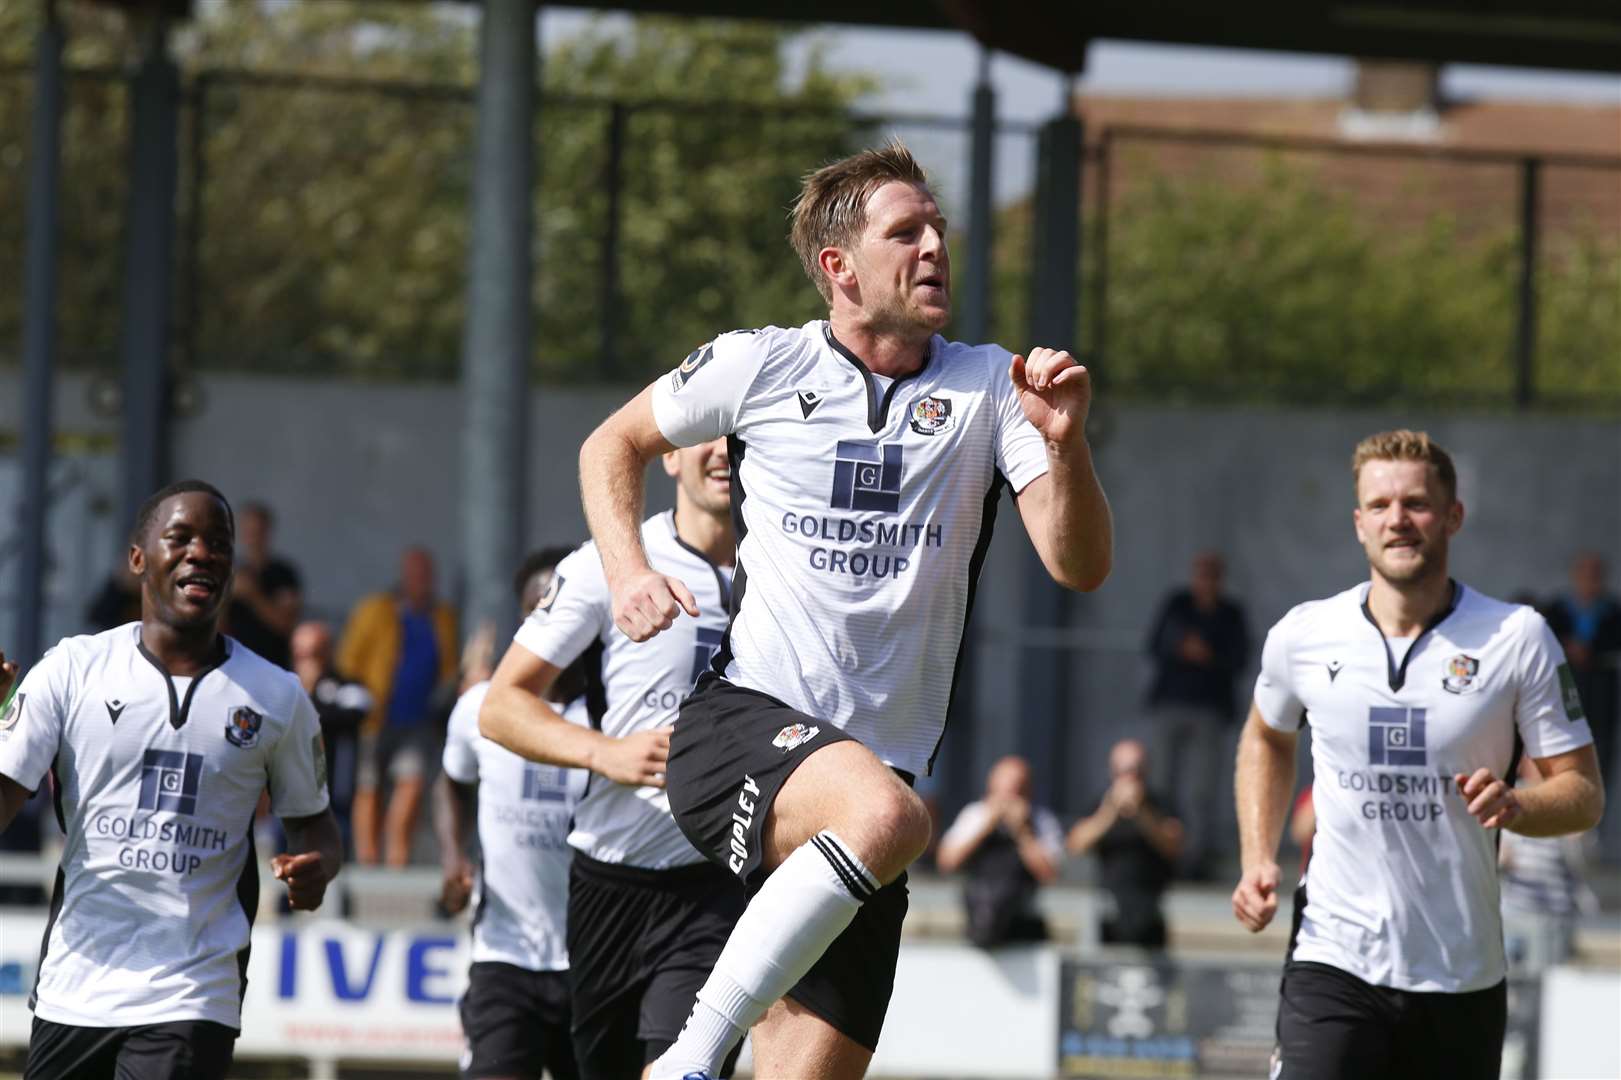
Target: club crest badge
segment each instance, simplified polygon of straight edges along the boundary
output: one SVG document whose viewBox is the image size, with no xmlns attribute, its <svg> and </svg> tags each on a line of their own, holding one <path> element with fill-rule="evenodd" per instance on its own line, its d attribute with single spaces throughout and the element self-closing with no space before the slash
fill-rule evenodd
<svg viewBox="0 0 1621 1080">
<path fill-rule="evenodd" d="M 228 742 L 240 748 L 250 748 L 256 744 L 263 723 L 263 716 L 249 707 L 239 706 L 230 711 L 225 729 L 225 736 Z"/>
<path fill-rule="evenodd" d="M 1446 673 L 1442 681 L 1443 689 L 1454 694 L 1463 694 L 1476 689 L 1475 678 L 1479 670 L 1479 660 L 1464 654 L 1459 654 L 1446 661 L 1445 668 Z"/>
<path fill-rule="evenodd" d="M 564 578 L 554 570 L 551 574 L 542 594 L 536 604 L 536 610 L 550 613 L 564 583 Z"/>
<path fill-rule="evenodd" d="M 775 737 L 772 744 L 786 753 L 815 738 L 819 733 L 819 727 L 797 723 L 782 728 Z"/>
<path fill-rule="evenodd" d="M 920 399 L 913 404 L 910 411 L 909 425 L 911 430 L 919 434 L 931 436 L 946 433 L 953 425 L 954 419 L 951 399 L 929 396 Z"/>
<path fill-rule="evenodd" d="M 678 367 L 671 375 L 672 391 L 679 391 L 693 375 L 713 357 L 713 343 L 709 343 L 693 351 Z"/>
<path fill-rule="evenodd" d="M 8 705 L 0 715 L 0 740 L 9 738 L 11 732 L 17 725 L 21 718 L 26 695 L 18 692 L 11 700 Z"/>
</svg>

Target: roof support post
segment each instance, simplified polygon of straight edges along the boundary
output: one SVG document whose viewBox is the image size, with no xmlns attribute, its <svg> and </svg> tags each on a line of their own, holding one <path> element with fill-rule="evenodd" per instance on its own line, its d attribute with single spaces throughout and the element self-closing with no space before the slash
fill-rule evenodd
<svg viewBox="0 0 1621 1080">
<path fill-rule="evenodd" d="M 463 337 L 462 374 L 463 399 L 462 530 L 466 626 L 493 623 L 499 639 L 512 630 L 515 617 L 509 582 L 521 557 L 525 526 L 529 366 L 532 352 L 532 243 L 538 51 L 534 0 L 484 0 L 481 10 L 480 59 L 466 322 Z"/>
</svg>

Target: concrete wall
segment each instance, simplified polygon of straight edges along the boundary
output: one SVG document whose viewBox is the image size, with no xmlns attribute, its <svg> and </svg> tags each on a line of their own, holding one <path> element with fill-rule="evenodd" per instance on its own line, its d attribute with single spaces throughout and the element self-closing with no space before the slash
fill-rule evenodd
<svg viewBox="0 0 1621 1080">
<path fill-rule="evenodd" d="M 1621 424 L 1609 419 L 1334 410 L 1131 408 L 1105 409 L 1096 423 L 1098 462 L 1117 517 L 1117 568 L 1104 590 L 1072 600 L 1068 628 L 1030 633 L 1023 625 L 1028 589 L 1046 587 L 1029 571 L 1033 557 L 1012 503 L 1003 504 L 972 632 L 974 725 L 955 725 L 941 758 L 951 782 L 941 800 L 952 806 L 976 786 L 989 760 L 1019 745 L 1060 747 L 1061 754 L 1040 763 L 1044 798 L 1079 812 L 1104 778 L 1102 752 L 1114 738 L 1140 728 L 1140 698 L 1149 672 L 1140 650 L 1155 607 L 1198 549 L 1215 548 L 1228 555 L 1232 591 L 1246 604 L 1257 646 L 1267 627 L 1295 603 L 1339 590 L 1367 573 L 1351 531 L 1348 456 L 1358 437 L 1398 424 L 1429 429 L 1457 458 L 1468 519 L 1454 550 L 1457 577 L 1493 594 L 1558 589 L 1573 552 L 1592 547 L 1621 559 Z M 276 546 L 302 566 L 312 608 L 339 618 L 358 595 L 390 585 L 400 548 L 421 542 L 438 553 L 447 592 L 458 590 L 457 461 L 462 410 L 454 386 L 365 384 L 216 375 L 202 380 L 203 405 L 176 429 L 176 472 L 203 476 L 236 500 L 265 499 L 280 513 Z M 629 388 L 536 390 L 532 393 L 532 543 L 574 542 L 585 534 L 576 485 L 576 451 L 586 432 L 633 391 Z M 53 633 L 66 633 L 114 556 L 124 527 L 109 516 L 117 502 L 109 449 L 61 459 L 83 476 L 51 542 L 62 558 L 51 589 Z M 91 413 L 84 379 L 62 378 L 57 383 L 57 431 L 79 435 L 113 434 L 115 423 Z M 1067 664 L 1073 704 L 1027 699 L 1030 665 Z M 0 372 L 0 430 L 18 431 L 16 373 Z M 0 453 L 0 496 L 10 503 L 17 462 Z M 669 482 L 658 472 L 649 481 L 650 509 L 668 505 Z M 9 593 L 0 561 L 0 606 Z"/>
</svg>

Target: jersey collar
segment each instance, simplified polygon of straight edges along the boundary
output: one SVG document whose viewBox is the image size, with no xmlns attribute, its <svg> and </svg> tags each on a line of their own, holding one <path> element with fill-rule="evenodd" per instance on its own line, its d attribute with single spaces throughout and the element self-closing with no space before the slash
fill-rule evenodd
<svg viewBox="0 0 1621 1080">
<path fill-rule="evenodd" d="M 834 336 L 830 322 L 824 322 L 822 326 L 824 338 L 831 349 L 856 368 L 863 380 L 867 395 L 869 428 L 875 434 L 887 427 L 887 416 L 890 404 L 901 383 L 915 378 L 928 369 L 935 351 L 933 337 L 929 341 L 926 347 L 923 362 L 917 370 L 906 375 L 895 378 L 883 394 L 879 395 L 876 378 L 865 363 Z"/>
<path fill-rule="evenodd" d="M 680 536 L 675 519 L 676 512 L 673 507 L 666 515 L 671 536 L 676 544 L 706 565 L 713 573 L 723 605 L 729 610 L 731 606 L 730 588 L 722 568 L 707 556 L 704 552 L 689 544 Z"/>
<path fill-rule="evenodd" d="M 1365 618 L 1379 635 L 1386 656 L 1388 685 L 1393 692 L 1398 692 L 1404 687 L 1408 666 L 1424 637 L 1446 620 L 1459 607 L 1465 588 L 1450 578 L 1451 594 L 1448 604 L 1424 625 L 1409 647 L 1400 664 L 1396 664 L 1387 638 L 1372 614 L 1368 602 L 1371 587 L 1363 595 L 1360 607 Z"/>
<path fill-rule="evenodd" d="M 187 721 L 193 698 L 198 686 L 206 676 L 224 664 L 230 657 L 232 652 L 229 638 L 222 634 L 218 636 L 218 647 L 215 659 L 191 679 L 183 700 L 177 694 L 172 675 L 160 659 L 147 648 L 140 636 L 140 625 L 137 623 L 135 633 L 138 652 L 163 676 L 168 693 L 169 703 L 169 721 L 172 727 L 177 730 L 184 726 Z"/>
</svg>

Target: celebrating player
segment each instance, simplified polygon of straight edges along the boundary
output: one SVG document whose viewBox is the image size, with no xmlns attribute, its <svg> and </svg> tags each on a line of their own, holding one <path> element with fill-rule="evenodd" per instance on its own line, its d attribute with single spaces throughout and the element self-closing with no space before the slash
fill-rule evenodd
<svg viewBox="0 0 1621 1080">
<path fill-rule="evenodd" d="M 1402 430 L 1372 435 L 1355 447 L 1355 531 L 1368 559 L 1372 579 L 1335 596 L 1298 606 L 1272 627 L 1239 753 L 1236 780 L 1243 872 L 1232 899 L 1236 917 L 1253 932 L 1266 927 L 1277 910 L 1280 873 L 1275 856 L 1293 787 L 1298 730 L 1311 722 L 1317 828 L 1309 868 L 1295 896 L 1295 927 L 1285 968 L 1278 1026 L 1281 1078 L 1498 1077 L 1506 1019 L 1506 982 L 1493 829 L 1544 837 L 1586 830 L 1599 821 L 1604 799 L 1591 738 L 1564 654 L 1540 614 L 1487 597 L 1448 577 L 1448 545 L 1465 521 L 1452 460 L 1427 434 Z M 1521 753 L 1531 756 L 1543 782 L 1517 791 L 1512 784 Z"/>
<path fill-rule="evenodd" d="M 642 540 L 654 566 L 696 582 L 705 609 L 703 618 L 682 618 L 656 643 L 638 645 L 616 630 L 601 561 L 590 543 L 560 562 L 549 590 L 498 667 L 479 722 L 486 736 L 533 761 L 587 768 L 596 773 L 574 814 L 567 925 L 575 1051 L 584 1077 L 616 1080 L 643 1075 L 647 1065 L 672 1043 L 744 904 L 743 891 L 727 873 L 710 865 L 675 826 L 664 787 L 670 721 L 722 637 L 730 595 L 735 548 L 730 516 L 730 471 L 723 442 L 717 440 L 665 456 L 665 468 L 677 481 L 675 510 L 650 517 L 642 526 Z M 566 668 L 582 661 L 595 680 L 590 727 L 567 724 L 544 698 Z"/>
<path fill-rule="evenodd" d="M 232 575 L 234 520 L 225 496 L 202 481 L 183 481 L 156 492 L 139 510 L 128 553 L 129 570 L 141 583 L 142 619 L 100 634 L 64 639 L 28 673 L 0 724 L 0 829 L 7 826 L 50 769 L 65 842 L 31 1005 L 34 1013 L 26 1078 L 224 1078 L 229 1067 L 240 1020 L 251 925 L 260 898 L 251 826 L 257 803 L 268 785 L 272 811 L 282 819 L 290 851 L 271 860 L 293 909 L 316 909 L 342 861 L 340 830 L 328 807 L 324 754 L 316 711 L 295 677 L 217 631 Z"/>
<path fill-rule="evenodd" d="M 754 893 L 674 1046 L 654 1065 L 653 1076 L 714 1075 L 727 1052 L 754 1026 L 755 1071 L 762 1076 L 847 1076 L 862 1073 L 878 1040 L 893 983 L 906 900 L 904 871 L 927 847 L 931 819 L 909 784 L 933 764 L 955 682 L 969 608 L 1001 491 L 1010 488 L 1038 554 L 1059 584 L 1084 590 L 1099 586 L 1110 568 L 1113 526 L 1085 436 L 1091 377 L 1068 353 L 1042 348 L 1017 357 L 1000 348 L 948 342 L 937 334 L 951 315 L 946 223 L 922 170 L 904 147 L 893 144 L 831 164 L 808 177 L 792 215 L 791 241 L 830 309 L 827 321 L 725 334 L 701 348 L 606 421 L 581 447 L 582 494 L 621 632 L 640 641 L 711 607 L 692 593 L 693 578 L 650 563 L 638 525 L 644 463 L 672 447 L 727 437 L 739 547 L 734 617 L 712 667 L 680 709 L 668 762 L 670 801 L 685 834 Z"/>
<path fill-rule="evenodd" d="M 568 957 L 565 934 L 569 853 L 566 841 L 572 813 L 585 787 L 587 773 L 527 761 L 479 735 L 478 716 L 491 684 L 485 678 L 464 690 L 451 713 L 442 758 L 443 770 L 432 792 L 444 875 L 441 903 L 452 915 L 466 908 L 471 898 L 475 910 L 469 984 L 458 1008 L 468 1048 L 460 1073 L 464 1079 L 538 1080 L 545 1071 L 555 1080 L 572 1080 L 579 1075 L 572 1050 Z M 556 565 L 567 549 L 545 549 L 526 558 L 514 581 L 522 613 L 531 613 L 552 586 Z M 571 670 L 552 685 L 550 699 L 576 722 L 585 723 L 586 699 L 581 681 Z M 476 788 L 480 869 L 475 883 L 464 848 L 465 802 Z"/>
</svg>

